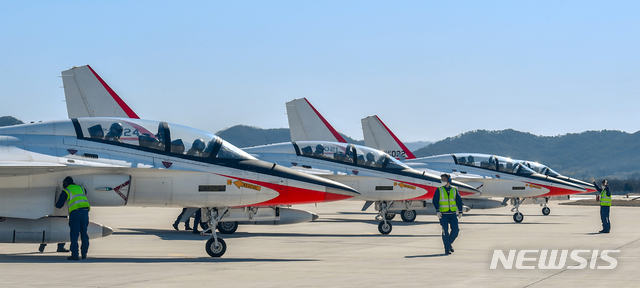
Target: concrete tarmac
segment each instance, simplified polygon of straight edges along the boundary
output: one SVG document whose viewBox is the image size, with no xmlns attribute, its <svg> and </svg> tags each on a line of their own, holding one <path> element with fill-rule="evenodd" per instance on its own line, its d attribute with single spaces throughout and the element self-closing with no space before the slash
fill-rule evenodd
<svg viewBox="0 0 640 288">
<path fill-rule="evenodd" d="M 93 208 L 89 220 L 113 227 L 115 232 L 110 237 L 92 240 L 88 259 L 77 262 L 66 261 L 67 254 L 54 252 L 57 245 L 50 243 L 44 253 L 38 253 L 38 244 L 0 244 L 0 287 L 7 287 L 223 287 L 529 287 L 640 287 L 637 272 L 640 268 L 640 209 L 632 207 L 612 207 L 612 230 L 611 234 L 597 234 L 601 227 L 598 207 L 550 204 L 551 215 L 543 216 L 538 205 L 523 205 L 524 223 L 513 223 L 510 207 L 488 210 L 474 210 L 464 216 L 460 222 L 461 234 L 454 244 L 455 253 L 444 257 L 440 226 L 435 216 L 419 216 L 414 223 L 403 223 L 398 215 L 392 222 L 394 226 L 390 235 L 379 235 L 373 211 L 361 212 L 362 202 L 348 201 L 325 204 L 295 206 L 320 214 L 320 219 L 311 223 L 277 226 L 241 226 L 234 235 L 222 235 L 228 246 L 226 254 L 221 258 L 209 258 L 204 249 L 206 237 L 193 234 L 189 231 L 176 231 L 170 226 L 181 209 L 173 208 Z M 489 269 L 494 249 L 502 249 L 506 255 L 510 251 L 551 249 L 568 250 L 621 250 L 609 255 L 617 260 L 617 268 L 610 270 L 590 269 L 590 262 L 584 269 L 570 270 L 565 267 L 579 264 L 571 259 L 560 270 L 544 270 L 537 268 L 537 259 L 522 263 L 535 268 L 530 270 L 504 269 L 501 264 L 494 270 Z M 598 259 L 595 266 L 608 266 L 608 262 Z M 579 254 L 589 262 L 590 253 Z M 537 257 L 535 252 L 526 257 Z"/>
</svg>

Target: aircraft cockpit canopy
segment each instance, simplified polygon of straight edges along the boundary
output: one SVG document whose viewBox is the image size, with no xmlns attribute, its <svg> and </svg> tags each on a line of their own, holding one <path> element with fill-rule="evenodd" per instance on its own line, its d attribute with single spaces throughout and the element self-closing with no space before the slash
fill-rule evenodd
<svg viewBox="0 0 640 288">
<path fill-rule="evenodd" d="M 121 146 L 134 147 L 151 152 L 168 153 L 173 155 L 188 156 L 187 158 L 247 159 L 256 159 L 250 155 L 213 134 L 186 126 L 171 124 L 165 122 L 136 119 L 104 118 L 80 118 L 73 121 L 79 138 L 87 139 Z"/>
<path fill-rule="evenodd" d="M 460 165 L 464 165 L 502 172 L 506 173 L 528 175 L 532 174 L 536 172 L 517 161 L 505 157 L 483 154 L 454 154 L 455 161 Z"/>
<path fill-rule="evenodd" d="M 348 143 L 343 143 L 320 141 L 298 141 L 293 143 L 297 146 L 298 155 L 345 163 L 359 166 L 388 169 L 398 169 L 400 170 L 410 168 L 386 153 L 378 150 Z"/>
</svg>

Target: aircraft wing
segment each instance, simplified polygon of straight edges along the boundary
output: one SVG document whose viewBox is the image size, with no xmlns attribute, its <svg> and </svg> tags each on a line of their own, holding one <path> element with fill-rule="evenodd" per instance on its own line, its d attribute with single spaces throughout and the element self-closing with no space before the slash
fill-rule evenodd
<svg viewBox="0 0 640 288">
<path fill-rule="evenodd" d="M 311 104 L 305 97 L 300 99 L 296 99 L 286 103 L 287 113 L 291 137 L 291 141 L 325 141 L 347 143 L 346 141 L 329 123 Z"/>
<path fill-rule="evenodd" d="M 416 158 L 412 153 L 380 119 L 377 115 L 369 116 L 361 120 L 365 143 L 365 146 L 384 151 L 394 157 L 402 159 L 414 159 Z"/>
<path fill-rule="evenodd" d="M 138 115 L 133 111 L 89 65 L 76 67 L 62 72 L 63 83 L 68 113 L 69 118 L 96 117 L 109 117 L 132 118 L 139 119 Z"/>
</svg>

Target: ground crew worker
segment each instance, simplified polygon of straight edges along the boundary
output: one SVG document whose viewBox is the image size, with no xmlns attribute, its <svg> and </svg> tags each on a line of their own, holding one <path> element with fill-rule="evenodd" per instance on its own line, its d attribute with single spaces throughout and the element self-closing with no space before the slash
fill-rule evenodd
<svg viewBox="0 0 640 288">
<path fill-rule="evenodd" d="M 595 181 L 595 180 L 592 176 L 592 182 L 595 187 L 600 193 L 600 213 L 603 229 L 599 233 L 610 233 L 610 208 L 612 203 L 612 199 L 610 190 L 608 186 L 608 181 L 603 179 L 602 183 L 602 187 L 599 187 Z"/>
<path fill-rule="evenodd" d="M 198 225 L 200 225 L 202 229 L 201 216 L 201 209 L 198 209 L 194 214 L 193 230 L 192 233 L 196 234 L 200 234 L 200 232 L 198 230 Z"/>
<path fill-rule="evenodd" d="M 181 222 L 182 218 L 186 216 L 185 213 L 188 208 L 186 207 L 182 209 L 181 213 L 180 213 L 172 226 L 173 226 L 175 230 L 179 230 L 178 225 Z M 185 222 L 185 230 L 192 230 L 190 226 L 189 227 L 190 217 L 189 215 Z"/>
<path fill-rule="evenodd" d="M 462 215 L 463 203 L 458 191 L 457 187 L 451 186 L 451 176 L 447 174 L 442 174 L 441 177 L 442 186 L 436 189 L 432 202 L 434 206 L 442 228 L 442 238 L 445 250 L 445 255 L 448 255 L 454 252 L 452 245 L 459 233 L 458 220 Z M 451 231 L 448 230 L 450 225 Z"/>
<path fill-rule="evenodd" d="M 81 252 L 82 259 L 85 259 L 87 255 L 89 244 L 89 238 L 87 232 L 89 221 L 89 214 L 90 206 L 86 196 L 86 190 L 81 186 L 74 184 L 72 177 L 66 177 L 63 181 L 63 191 L 60 195 L 56 203 L 56 207 L 61 209 L 67 201 L 69 213 L 70 243 L 71 256 L 66 259 L 71 260 L 79 260 L 78 251 L 78 237 L 79 235 L 82 241 Z"/>
</svg>

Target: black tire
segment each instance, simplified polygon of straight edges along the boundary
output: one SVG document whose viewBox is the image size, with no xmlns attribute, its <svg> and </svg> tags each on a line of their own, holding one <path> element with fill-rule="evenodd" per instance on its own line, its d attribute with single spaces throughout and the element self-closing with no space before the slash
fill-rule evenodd
<svg viewBox="0 0 640 288">
<path fill-rule="evenodd" d="M 524 215 L 522 213 L 518 212 L 513 215 L 513 220 L 517 223 L 521 223 L 523 221 L 524 217 Z"/>
<path fill-rule="evenodd" d="M 411 222 L 415 221 L 416 217 L 416 213 L 415 210 L 403 210 L 401 213 L 401 217 L 404 222 Z"/>
<path fill-rule="evenodd" d="M 222 234 L 233 234 L 238 228 L 238 222 L 236 221 L 232 221 L 234 222 L 219 222 L 217 225 L 217 227 L 218 231 Z"/>
<path fill-rule="evenodd" d="M 201 221 L 200 226 L 202 230 L 203 231 L 208 229 L 209 227 L 207 222 L 202 222 Z"/>
<path fill-rule="evenodd" d="M 545 215 L 545 216 L 550 214 L 550 208 L 546 207 L 543 207 L 542 210 L 542 214 Z"/>
<path fill-rule="evenodd" d="M 387 212 L 385 215 L 385 219 L 388 221 L 389 221 L 395 218 L 396 214 L 396 213 Z"/>
<path fill-rule="evenodd" d="M 385 235 L 389 234 L 392 230 L 392 224 L 389 222 L 381 221 L 378 226 L 378 229 L 380 233 Z"/>
<path fill-rule="evenodd" d="M 218 238 L 218 244 L 216 247 L 215 243 L 214 238 L 210 238 L 206 243 L 205 249 L 208 255 L 212 257 L 221 257 L 226 251 L 226 244 L 224 240 L 220 238 Z"/>
</svg>

